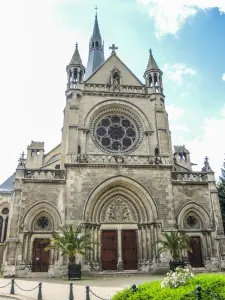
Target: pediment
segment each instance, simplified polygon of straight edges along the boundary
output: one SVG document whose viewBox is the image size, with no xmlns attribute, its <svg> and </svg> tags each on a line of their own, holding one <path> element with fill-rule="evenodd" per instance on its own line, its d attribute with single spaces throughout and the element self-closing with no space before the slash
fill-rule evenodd
<svg viewBox="0 0 225 300">
<path fill-rule="evenodd" d="M 143 85 L 142 83 L 130 70 L 119 58 L 116 54 L 112 54 L 92 75 L 85 81 L 85 83 L 94 84 L 109 84 L 111 80 L 112 71 L 117 68 L 120 74 L 120 85 L 142 87 Z"/>
</svg>

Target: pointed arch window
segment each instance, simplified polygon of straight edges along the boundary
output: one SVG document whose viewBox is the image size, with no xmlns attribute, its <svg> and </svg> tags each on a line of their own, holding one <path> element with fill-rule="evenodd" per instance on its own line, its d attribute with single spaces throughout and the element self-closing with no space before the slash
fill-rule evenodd
<svg viewBox="0 0 225 300">
<path fill-rule="evenodd" d="M 8 222 L 8 218 L 9 210 L 6 206 L 5 209 L 4 207 L 0 213 L 0 243 L 6 242 L 5 241 L 7 236 Z"/>
</svg>

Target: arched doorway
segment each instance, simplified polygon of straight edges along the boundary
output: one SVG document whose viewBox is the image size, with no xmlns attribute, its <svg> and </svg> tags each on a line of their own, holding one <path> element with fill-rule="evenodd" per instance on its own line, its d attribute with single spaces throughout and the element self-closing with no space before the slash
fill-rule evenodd
<svg viewBox="0 0 225 300">
<path fill-rule="evenodd" d="M 151 260 L 157 255 L 154 246 L 157 236 L 154 220 L 157 220 L 157 213 L 154 201 L 148 192 L 137 182 L 127 177 L 118 176 L 110 179 L 102 183 L 94 190 L 85 204 L 84 213 L 84 217 L 86 229 L 98 242 L 98 246 L 96 246 L 93 252 L 88 253 L 89 259 L 101 267 L 102 270 L 137 270 L 139 261 L 147 261 Z"/>
<path fill-rule="evenodd" d="M 204 267 L 203 260 L 207 259 L 211 259 L 213 246 L 211 237 L 210 218 L 208 214 L 203 207 L 193 202 L 189 202 L 181 208 L 178 218 L 179 227 L 184 231 L 190 236 L 189 243 L 190 243 L 190 247 L 192 251 L 188 251 L 187 256 L 189 262 L 192 268 Z"/>
</svg>

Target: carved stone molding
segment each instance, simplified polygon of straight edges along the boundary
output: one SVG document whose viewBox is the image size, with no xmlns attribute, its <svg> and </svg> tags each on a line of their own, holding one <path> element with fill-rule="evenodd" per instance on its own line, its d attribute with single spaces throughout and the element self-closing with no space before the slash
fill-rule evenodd
<svg viewBox="0 0 225 300">
<path fill-rule="evenodd" d="M 102 220 L 105 223 L 136 223 L 138 218 L 134 207 L 126 200 L 119 197 L 115 199 L 112 199 L 108 205 L 103 209 Z"/>
</svg>

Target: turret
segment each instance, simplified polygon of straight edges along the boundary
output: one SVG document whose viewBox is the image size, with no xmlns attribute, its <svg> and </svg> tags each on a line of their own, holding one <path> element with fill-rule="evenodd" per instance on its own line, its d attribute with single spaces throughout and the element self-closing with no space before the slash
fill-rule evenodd
<svg viewBox="0 0 225 300">
<path fill-rule="evenodd" d="M 44 156 L 44 142 L 36 142 L 32 141 L 30 145 L 27 147 L 27 151 L 26 168 L 29 169 L 38 169 L 42 167 L 43 166 Z"/>
<path fill-rule="evenodd" d="M 153 56 L 151 48 L 149 52 L 150 53 L 148 63 L 146 70 L 144 74 L 145 82 L 146 87 L 149 88 L 151 93 L 163 93 L 162 74 L 163 74 L 161 70 L 159 68 Z"/>
<path fill-rule="evenodd" d="M 85 68 L 82 62 L 79 52 L 78 47 L 78 43 L 76 43 L 76 45 L 74 53 L 70 62 L 66 69 L 67 73 L 67 90 L 71 89 L 75 89 L 79 83 L 83 83 L 85 71 Z"/>
</svg>

